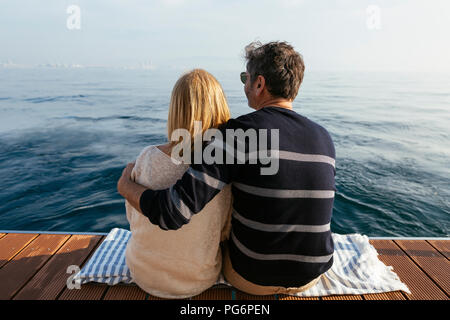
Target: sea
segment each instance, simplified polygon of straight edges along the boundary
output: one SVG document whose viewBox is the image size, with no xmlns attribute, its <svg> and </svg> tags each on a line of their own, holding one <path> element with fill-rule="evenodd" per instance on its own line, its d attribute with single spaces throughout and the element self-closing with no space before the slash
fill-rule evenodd
<svg viewBox="0 0 450 320">
<path fill-rule="evenodd" d="M 0 71 L 0 230 L 58 231 L 69 232 L 107 232 L 116 227 L 129 228 L 125 213 L 125 201 L 117 192 L 117 182 L 126 164 L 134 160 L 145 146 L 166 143 L 166 126 L 171 90 L 184 70 L 153 70 L 106 68 L 51 68 L 47 67 L 25 68 L 3 67 Z M 294 106 L 295 111 L 326 128 L 332 137 L 336 151 L 336 191 L 331 226 L 332 232 L 343 234 L 358 233 L 374 237 L 450 237 L 450 74 L 438 73 L 307 71 Z M 251 112 L 238 73 L 227 70 L 210 71 L 223 86 L 233 118 Z"/>
</svg>

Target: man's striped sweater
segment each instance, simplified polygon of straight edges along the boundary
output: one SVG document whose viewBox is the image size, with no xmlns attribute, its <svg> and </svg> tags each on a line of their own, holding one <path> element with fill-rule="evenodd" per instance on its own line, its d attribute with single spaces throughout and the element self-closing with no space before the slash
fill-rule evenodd
<svg viewBox="0 0 450 320">
<path fill-rule="evenodd" d="M 243 164 L 237 161 L 233 163 L 193 164 L 178 182 L 168 190 L 145 190 L 140 199 L 141 210 L 153 224 L 159 225 L 163 229 L 177 229 L 189 222 L 190 218 L 199 211 L 227 184 L 232 183 L 233 204 L 232 227 L 229 242 L 229 253 L 234 270 L 247 280 L 256 284 L 268 286 L 299 287 L 309 282 L 328 270 L 332 266 L 334 249 L 330 228 L 335 190 L 335 149 L 330 135 L 323 127 L 291 110 L 278 107 L 266 107 L 256 111 L 230 120 L 220 128 L 226 138 L 226 129 L 258 129 L 279 130 L 279 152 L 275 152 L 279 160 L 278 173 L 271 175 L 261 175 L 261 168 L 270 166 L 259 160 L 256 164 L 248 159 Z M 252 153 L 247 138 L 244 142 L 247 156 Z M 225 147 L 224 142 L 215 140 L 213 144 Z M 269 139 L 267 149 L 274 143 Z"/>
</svg>

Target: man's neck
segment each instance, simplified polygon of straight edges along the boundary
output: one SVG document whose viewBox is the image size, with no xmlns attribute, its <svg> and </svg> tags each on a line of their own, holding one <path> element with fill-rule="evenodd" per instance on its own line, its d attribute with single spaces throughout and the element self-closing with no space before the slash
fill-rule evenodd
<svg viewBox="0 0 450 320">
<path fill-rule="evenodd" d="M 254 109 L 259 110 L 266 107 L 278 107 L 292 110 L 292 101 L 287 100 L 282 98 L 273 98 L 275 99 L 270 99 L 262 102 L 262 103 Z"/>
</svg>

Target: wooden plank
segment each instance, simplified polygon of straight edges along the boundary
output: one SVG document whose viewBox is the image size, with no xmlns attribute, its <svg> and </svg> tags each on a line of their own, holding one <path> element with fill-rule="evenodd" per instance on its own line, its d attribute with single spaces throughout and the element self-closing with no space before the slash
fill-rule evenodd
<svg viewBox="0 0 450 320">
<path fill-rule="evenodd" d="M 326 296 L 322 297 L 322 300 L 363 300 L 362 296 L 360 295 L 329 295 L 331 296 Z"/>
<path fill-rule="evenodd" d="M 412 294 L 403 293 L 408 299 L 415 300 L 433 300 L 446 299 L 447 297 L 443 291 L 439 289 L 429 277 L 391 240 L 375 240 L 371 239 L 370 242 L 375 248 L 379 254 L 379 259 L 388 266 L 393 266 L 393 271 L 399 276 L 400 280 L 406 284 L 410 290 Z"/>
<path fill-rule="evenodd" d="M 290 295 L 281 294 L 279 295 L 278 296 L 278 300 L 319 300 L 319 297 L 302 297 Z"/>
<path fill-rule="evenodd" d="M 207 290 L 196 296 L 192 297 L 192 300 L 232 300 L 232 296 L 231 289 L 229 288 L 211 288 Z"/>
<path fill-rule="evenodd" d="M 70 289 L 72 290 L 66 288 L 63 292 L 58 298 L 58 300 L 100 300 L 109 286 L 107 284 L 95 283 L 88 283 L 82 285 L 80 289 Z"/>
<path fill-rule="evenodd" d="M 448 295 L 450 291 L 450 261 L 442 255 L 432 246 L 427 242 L 423 240 L 422 241 L 404 240 L 395 240 L 395 243 L 402 248 L 413 261 Z"/>
<path fill-rule="evenodd" d="M 150 294 L 147 295 L 147 300 L 169 300 L 169 299 L 157 297 L 158 296 L 154 296 Z"/>
<path fill-rule="evenodd" d="M 406 299 L 402 293 L 400 292 L 402 291 L 394 291 L 392 292 L 381 293 L 371 294 L 364 294 L 363 296 L 364 300 L 406 300 Z"/>
<path fill-rule="evenodd" d="M 276 295 L 256 295 L 248 294 L 237 289 L 235 289 L 236 291 L 236 300 L 277 300 L 275 296 Z"/>
<path fill-rule="evenodd" d="M 51 258 L 40 270 L 19 292 L 13 299 L 44 300 L 52 300 L 56 299 L 66 286 L 67 279 L 70 276 L 67 271 L 68 266 L 73 265 L 81 266 L 89 254 L 98 243 L 102 237 L 95 235 L 72 235 L 67 241 Z"/>
<path fill-rule="evenodd" d="M 435 248 L 448 259 L 450 258 L 450 240 L 427 240 L 428 244 L 429 243 Z"/>
<path fill-rule="evenodd" d="M 34 239 L 39 235 L 37 234 L 17 234 L 9 233 L 0 239 L 0 268 L 2 267 Z"/>
<path fill-rule="evenodd" d="M 58 298 L 60 300 L 99 300 L 102 298 L 108 287 L 108 285 L 94 282 L 89 282 L 91 283 L 82 284 L 79 290 L 75 288 L 70 289 L 66 286 L 61 294 Z M 92 250 L 87 257 L 84 262 L 80 267 L 81 269 L 86 264 L 104 240 L 105 236 L 102 236 L 98 243 Z"/>
<path fill-rule="evenodd" d="M 64 243 L 70 236 L 68 235 L 44 235 L 46 234 L 38 236 L 31 242 L 18 254 L 3 267 L 0 271 L 1 286 L 0 287 L 0 300 L 11 299 L 14 295 L 51 257 Z"/>
<path fill-rule="evenodd" d="M 147 295 L 146 292 L 141 289 L 136 285 L 123 285 L 117 284 L 119 285 L 111 286 L 109 287 L 103 299 L 106 300 L 145 300 Z"/>
</svg>

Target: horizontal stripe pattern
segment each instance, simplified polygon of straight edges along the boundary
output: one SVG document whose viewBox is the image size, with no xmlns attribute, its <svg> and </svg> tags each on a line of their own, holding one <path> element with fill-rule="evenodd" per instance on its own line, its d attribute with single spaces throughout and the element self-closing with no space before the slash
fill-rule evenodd
<svg viewBox="0 0 450 320">
<path fill-rule="evenodd" d="M 265 254 L 257 253 L 249 249 L 242 244 L 236 237 L 231 230 L 230 237 L 236 246 L 242 253 L 251 258 L 259 260 L 287 260 L 299 262 L 312 263 L 325 263 L 329 261 L 333 256 L 333 254 L 326 255 L 320 256 L 294 255 L 296 254 Z"/>
<path fill-rule="evenodd" d="M 185 218 L 189 221 L 193 214 L 192 212 L 189 208 L 180 198 L 177 191 L 171 185 L 170 190 L 170 194 L 171 200 L 174 205 L 177 209 L 183 216 Z"/>
<path fill-rule="evenodd" d="M 324 155 L 316 154 L 308 154 L 288 151 L 282 150 L 277 150 L 271 149 L 269 150 L 262 150 L 251 152 L 247 155 L 249 159 L 256 159 L 277 158 L 283 160 L 287 160 L 305 162 L 314 162 L 330 164 L 331 166 L 335 167 L 335 159 Z"/>
<path fill-rule="evenodd" d="M 268 232 L 303 232 L 318 233 L 330 231 L 330 223 L 322 225 L 310 225 L 288 224 L 269 224 L 263 223 L 248 219 L 239 214 L 234 208 L 233 211 L 233 217 L 240 221 L 244 225 L 250 228 L 261 231 Z"/>
<path fill-rule="evenodd" d="M 329 198 L 333 198 L 335 194 L 334 190 L 299 190 L 279 189 L 275 189 L 258 187 L 240 183 L 234 182 L 233 185 L 234 186 L 242 191 L 256 195 L 264 197 L 283 198 L 321 198 L 325 199 Z"/>
<path fill-rule="evenodd" d="M 317 154 L 310 154 L 281 150 L 272 149 L 264 150 L 253 151 L 248 153 L 243 152 L 237 147 L 219 139 L 216 139 L 209 144 L 216 148 L 220 149 L 232 156 L 239 159 L 253 160 L 258 159 L 269 159 L 267 158 L 275 159 L 295 161 L 306 162 L 315 162 L 329 164 L 335 168 L 335 160 L 331 157 L 325 155 Z"/>
<path fill-rule="evenodd" d="M 331 165 L 335 168 L 335 159 L 332 158 L 324 155 L 316 154 L 306 154 L 280 150 L 279 153 L 279 157 L 280 159 L 296 161 L 309 162 L 313 162 L 326 163 Z"/>
<path fill-rule="evenodd" d="M 204 172 L 202 172 L 195 170 L 191 167 L 189 167 L 187 171 L 188 173 L 196 179 L 201 181 L 205 183 L 211 187 L 215 189 L 221 190 L 226 184 L 223 182 L 213 177 L 212 177 Z"/>
</svg>

